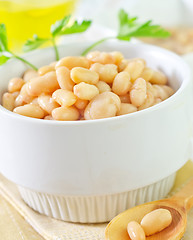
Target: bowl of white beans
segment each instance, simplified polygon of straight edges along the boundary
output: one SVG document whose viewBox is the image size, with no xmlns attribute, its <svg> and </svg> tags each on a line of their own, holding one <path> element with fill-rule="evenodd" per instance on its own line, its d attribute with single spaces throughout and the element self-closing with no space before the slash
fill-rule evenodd
<svg viewBox="0 0 193 240">
<path fill-rule="evenodd" d="M 147 44 L 112 41 L 101 45 L 84 57 L 79 55 L 90 43 L 73 43 L 60 46 L 59 50 L 61 59 L 56 63 L 53 48 L 48 48 L 32 52 L 25 55 L 26 59 L 38 67 L 38 72 L 27 68 L 23 63 L 13 60 L 8 62 L 0 68 L 0 96 L 1 100 L 0 111 L 0 170 L 3 175 L 18 185 L 21 196 L 28 205 L 43 214 L 67 221 L 76 222 L 103 222 L 108 221 L 116 215 L 130 207 L 164 197 L 170 190 L 173 185 L 176 171 L 188 160 L 192 120 L 191 104 L 192 98 L 192 87 L 189 74 L 189 70 L 184 60 L 169 51 Z"/>
</svg>

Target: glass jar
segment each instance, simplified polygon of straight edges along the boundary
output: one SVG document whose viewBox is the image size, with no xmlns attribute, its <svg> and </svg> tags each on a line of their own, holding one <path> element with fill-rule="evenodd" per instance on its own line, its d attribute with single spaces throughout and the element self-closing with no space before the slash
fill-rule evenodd
<svg viewBox="0 0 193 240">
<path fill-rule="evenodd" d="M 55 21 L 64 17 L 64 16 L 72 13 L 75 7 L 76 0 L 0 0 L 0 23 L 5 23 L 7 30 L 9 42 L 9 47 L 13 50 L 21 51 L 22 46 L 27 39 L 32 38 L 33 34 L 36 34 L 41 37 L 45 38 L 49 36 L 50 32 L 50 25 L 54 23 Z"/>
</svg>

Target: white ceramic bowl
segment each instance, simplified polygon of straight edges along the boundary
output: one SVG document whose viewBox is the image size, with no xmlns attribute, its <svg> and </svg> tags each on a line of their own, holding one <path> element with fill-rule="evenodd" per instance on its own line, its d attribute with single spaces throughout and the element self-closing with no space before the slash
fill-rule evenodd
<svg viewBox="0 0 193 240">
<path fill-rule="evenodd" d="M 163 102 L 150 108 L 134 113 L 112 118 L 88 121 L 61 122 L 35 119 L 22 116 L 13 113 L 0 106 L 0 147 L 0 170 L 10 180 L 18 184 L 21 195 L 30 206 L 44 214 L 68 221 L 81 222 L 102 222 L 107 221 L 123 210 L 134 205 L 164 197 L 170 189 L 174 181 L 176 171 L 185 163 L 188 158 L 191 129 L 191 114 L 192 88 L 188 68 L 182 59 L 176 55 L 166 50 L 154 46 L 142 44 L 131 44 L 124 42 L 116 42 L 112 41 L 99 46 L 98 50 L 110 51 L 114 50 L 121 51 L 126 58 L 141 57 L 145 59 L 150 67 L 161 70 L 168 76 L 170 85 L 176 90 L 175 94 Z M 27 67 L 22 63 L 14 60 L 9 62 L 0 68 L 0 95 L 6 90 L 8 81 L 11 77 L 20 76 Z M 54 52 L 52 48 L 29 53 L 26 58 L 39 67 L 49 63 L 54 60 Z M 68 44 L 60 47 L 60 56 L 81 54 L 89 43 Z"/>
</svg>

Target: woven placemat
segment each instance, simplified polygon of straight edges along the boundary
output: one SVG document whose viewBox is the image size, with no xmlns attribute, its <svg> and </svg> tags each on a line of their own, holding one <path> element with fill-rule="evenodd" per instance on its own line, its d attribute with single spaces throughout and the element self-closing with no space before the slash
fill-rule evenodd
<svg viewBox="0 0 193 240">
<path fill-rule="evenodd" d="M 0 208 L 0 233 L 1 239 L 6 240 L 42 240 L 43 238 L 47 240 L 104 240 L 104 234 L 107 223 L 101 224 L 78 224 L 65 222 L 41 215 L 30 208 L 23 202 L 17 189 L 16 185 L 9 181 L 0 174 L 0 195 L 1 193 L 0 203 L 1 207 Z M 178 171 L 176 179 L 175 184 L 170 194 L 171 196 L 182 187 L 193 175 L 193 161 L 188 161 L 183 168 Z M 187 230 L 182 240 L 193 240 L 193 208 L 188 215 L 188 223 Z M 29 223 L 40 235 L 39 235 L 27 224 Z M 21 216 L 23 216 L 26 221 L 25 222 Z"/>
</svg>

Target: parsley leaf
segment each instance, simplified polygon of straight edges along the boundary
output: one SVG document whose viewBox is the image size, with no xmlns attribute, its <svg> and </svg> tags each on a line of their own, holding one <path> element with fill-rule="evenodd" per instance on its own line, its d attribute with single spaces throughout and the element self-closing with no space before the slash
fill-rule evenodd
<svg viewBox="0 0 193 240">
<path fill-rule="evenodd" d="M 30 39 L 24 44 L 23 49 L 25 52 L 28 51 L 36 49 L 44 43 L 48 41 L 52 42 L 54 49 L 56 57 L 56 60 L 59 60 L 59 52 L 56 43 L 56 37 L 58 37 L 62 35 L 72 34 L 75 33 L 79 33 L 83 32 L 87 30 L 91 24 L 91 22 L 89 19 L 88 21 L 84 20 L 81 22 L 80 23 L 76 20 L 72 21 L 72 19 L 71 15 L 69 15 L 60 20 L 56 21 L 55 23 L 51 25 L 50 29 L 51 35 L 49 39 L 40 38 L 36 35 L 33 36 L 33 39 Z"/>
<path fill-rule="evenodd" d="M 67 26 L 70 20 L 71 16 L 69 16 L 71 15 L 67 16 L 60 20 L 55 22 L 55 23 L 51 25 L 51 29 L 50 29 L 52 36 L 54 36 L 59 35 L 62 29 Z"/>
<path fill-rule="evenodd" d="M 125 25 L 129 25 L 131 27 L 135 25 L 135 21 L 137 20 L 137 17 L 129 18 L 127 13 L 122 9 L 120 9 L 118 13 L 119 25 L 120 29 Z"/>
<path fill-rule="evenodd" d="M 0 54 L 0 65 L 5 64 L 3 63 L 8 62 L 6 61 L 10 59 L 10 58 Z"/>
<path fill-rule="evenodd" d="M 0 24 L 0 51 L 7 51 L 8 49 L 8 42 L 7 37 L 5 24 L 1 23 L 3 24 Z"/>
<path fill-rule="evenodd" d="M 53 37 L 61 35 L 77 33 L 80 33 L 85 31 L 90 27 L 91 23 L 91 21 L 89 20 L 83 20 L 83 21 L 79 23 L 77 20 L 73 21 L 70 20 L 72 19 L 71 15 L 69 15 L 58 21 L 56 21 L 56 23 L 52 25 L 51 26 L 51 33 Z"/>
<path fill-rule="evenodd" d="M 119 20 L 119 29 L 117 37 L 118 39 L 123 40 L 129 41 L 131 37 L 157 37 L 164 38 L 169 36 L 171 34 L 170 33 L 158 25 L 152 25 L 152 21 L 151 20 L 141 24 L 136 20 L 139 18 L 135 17 L 131 17 L 131 19 L 126 12 L 122 9 L 119 12 L 118 16 Z"/>
<path fill-rule="evenodd" d="M 89 20 L 83 20 L 82 22 L 78 22 L 76 19 L 71 26 L 68 26 L 62 29 L 61 30 L 60 35 L 70 34 L 79 33 L 86 31 L 90 26 L 91 25 L 91 21 Z"/>
<path fill-rule="evenodd" d="M 151 25 L 151 22 L 153 21 L 147 21 L 145 24 L 141 25 L 141 27 L 137 29 L 139 30 L 137 32 L 133 33 L 133 36 L 138 37 L 152 37 L 165 38 L 170 36 L 170 33 L 161 27 L 162 26 L 156 25 Z"/>
<path fill-rule="evenodd" d="M 98 45 L 110 39 L 117 39 L 121 40 L 128 41 L 133 37 L 154 37 L 165 38 L 170 36 L 170 33 L 158 25 L 153 25 L 151 20 L 144 23 L 139 23 L 137 20 L 139 19 L 136 17 L 129 17 L 129 15 L 122 9 L 120 9 L 118 14 L 118 18 L 119 24 L 118 34 L 115 36 L 108 37 L 98 40 L 100 41 L 95 42 L 87 48 L 82 52 L 82 56 L 84 56 L 92 49 Z"/>
<path fill-rule="evenodd" d="M 33 50 L 37 48 L 46 42 L 50 40 L 48 39 L 39 38 L 35 33 L 33 36 L 33 39 L 28 39 L 24 45 L 23 47 L 23 51 L 25 52 Z"/>
<path fill-rule="evenodd" d="M 4 64 L 4 63 L 8 61 L 6 60 L 9 60 L 12 55 L 8 52 L 8 42 L 7 37 L 6 28 L 5 24 L 1 23 L 3 24 L 0 24 L 0 65 Z"/>
<path fill-rule="evenodd" d="M 9 59 L 14 58 L 18 59 L 19 60 L 28 65 L 34 69 L 37 70 L 37 68 L 32 64 L 26 60 L 24 58 L 20 57 L 9 50 L 8 45 L 8 40 L 7 35 L 6 28 L 5 24 L 1 23 L 3 24 L 0 24 L 0 65 L 1 65 L 7 62 Z"/>
</svg>

